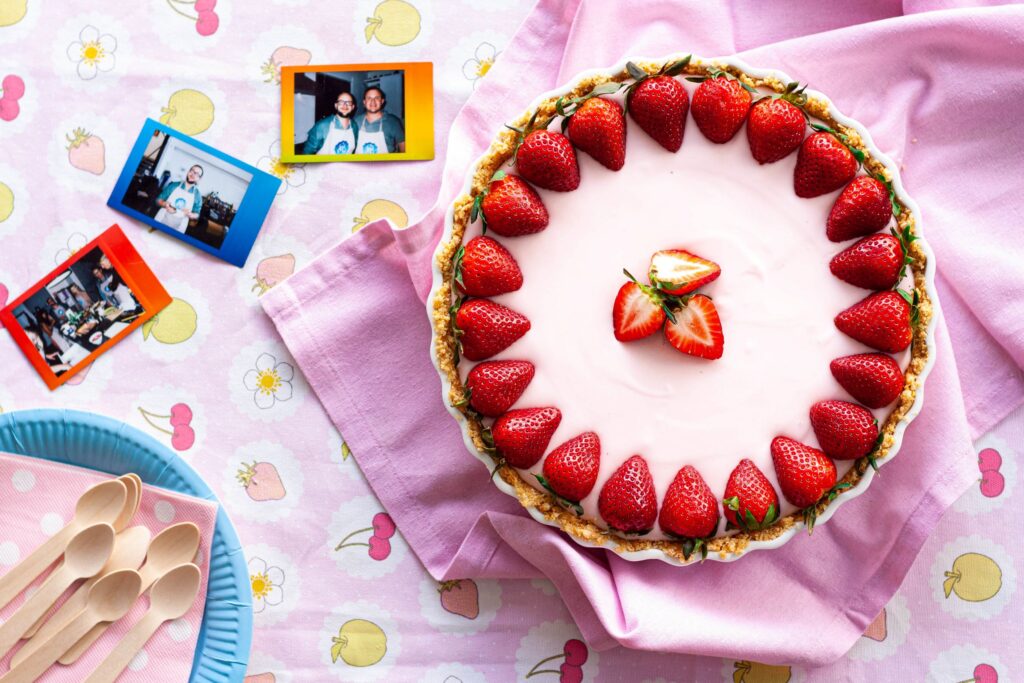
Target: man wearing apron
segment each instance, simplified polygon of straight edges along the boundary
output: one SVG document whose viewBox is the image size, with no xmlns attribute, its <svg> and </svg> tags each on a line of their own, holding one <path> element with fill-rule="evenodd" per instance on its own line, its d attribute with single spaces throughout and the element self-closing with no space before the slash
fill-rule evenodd
<svg viewBox="0 0 1024 683">
<path fill-rule="evenodd" d="M 405 136 L 401 120 L 384 110 L 386 99 L 381 88 L 374 86 L 366 89 L 363 98 L 365 113 L 357 116 L 355 120 L 360 132 L 358 139 L 358 153 L 369 154 L 399 153 L 405 151 Z"/>
<path fill-rule="evenodd" d="M 307 134 L 307 139 L 303 146 L 303 154 L 335 155 L 354 154 L 356 147 L 358 129 L 353 120 L 355 112 L 355 99 L 351 93 L 343 92 L 337 96 L 335 103 L 335 113 L 324 118 L 314 124 Z"/>
<path fill-rule="evenodd" d="M 197 164 L 191 167 L 187 173 L 184 181 L 168 183 L 158 197 L 156 204 L 161 207 L 154 220 L 184 234 L 190 219 L 198 218 L 202 203 L 202 196 L 197 186 L 197 182 L 203 176 L 203 168 Z"/>
</svg>

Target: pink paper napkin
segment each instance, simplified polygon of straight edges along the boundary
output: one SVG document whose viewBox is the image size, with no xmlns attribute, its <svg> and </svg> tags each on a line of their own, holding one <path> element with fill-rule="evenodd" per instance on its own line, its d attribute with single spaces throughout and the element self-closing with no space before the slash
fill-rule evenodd
<svg viewBox="0 0 1024 683">
<path fill-rule="evenodd" d="M 984 432 L 1024 400 L 1024 272 L 1016 262 L 1024 248 L 1018 192 L 1024 173 L 1007 113 L 1024 105 L 1024 73 L 1004 67 L 1024 52 L 1024 7 L 943 9 L 940 3 L 864 2 L 835 5 L 826 13 L 810 0 L 765 6 L 755 2 L 619 3 L 541 0 L 452 125 L 437 204 L 418 225 L 396 232 L 384 221 L 371 224 L 263 297 L 265 307 L 378 495 L 434 578 L 547 576 L 555 583 L 587 641 L 597 650 L 614 646 L 752 659 L 768 663 L 825 664 L 846 651 L 896 591 L 924 541 L 947 506 L 977 477 L 971 438 Z M 809 538 L 802 534 L 780 550 L 754 553 L 738 562 L 677 568 L 654 561 L 634 564 L 604 550 L 582 549 L 559 532 L 530 520 L 516 501 L 491 487 L 486 469 L 465 451 L 459 430 L 442 405 L 440 383 L 429 357 L 430 327 L 423 307 L 431 281 L 430 262 L 446 209 L 462 186 L 466 171 L 504 122 L 517 116 L 538 93 L 561 84 L 580 70 L 612 64 L 627 56 L 656 56 L 682 50 L 706 56 L 737 53 L 751 65 L 778 68 L 828 93 L 841 111 L 866 125 L 879 148 L 904 165 L 903 182 L 922 208 L 924 232 L 938 255 L 940 296 L 947 316 L 938 318 L 935 367 L 927 381 L 925 408 L 906 433 L 903 449 L 865 493 Z"/>
<path fill-rule="evenodd" d="M 30 457 L 0 453 L 0 572 L 0 576 L 30 553 L 48 537 L 64 526 L 74 515 L 75 505 L 81 493 L 96 483 L 112 478 L 106 474 Z M 194 605 L 184 617 L 163 624 L 118 680 L 126 683 L 132 681 L 188 681 L 205 607 L 211 547 L 217 513 L 216 503 L 145 485 L 139 508 L 129 526 L 143 525 L 154 536 L 169 525 L 185 521 L 193 522 L 199 527 L 201 535 L 198 564 L 204 577 Z M 39 680 L 48 683 L 78 683 L 86 678 L 148 609 L 148 597 L 143 596 L 123 619 L 117 622 L 72 666 L 53 666 Z M 0 612 L 0 620 L 6 620 L 24 601 L 24 596 L 19 596 Z M 12 654 L 0 661 L 0 672 L 8 669 Z M 41 576 L 31 585 L 36 586 L 46 578 Z"/>
</svg>

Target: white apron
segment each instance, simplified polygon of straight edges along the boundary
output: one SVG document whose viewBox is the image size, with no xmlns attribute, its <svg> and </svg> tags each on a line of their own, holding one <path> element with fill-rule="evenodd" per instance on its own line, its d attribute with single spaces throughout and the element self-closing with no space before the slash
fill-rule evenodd
<svg viewBox="0 0 1024 683">
<path fill-rule="evenodd" d="M 348 128 L 342 128 L 339 124 L 336 128 L 336 121 L 332 121 L 328 134 L 321 148 L 317 153 L 319 155 L 335 155 L 352 154 L 355 150 L 356 142 L 354 130 L 351 124 Z"/>
<path fill-rule="evenodd" d="M 387 145 L 385 135 L 383 129 L 383 119 L 376 122 L 366 122 L 364 119 L 359 135 L 359 153 L 366 154 L 384 154 L 388 153 Z M 376 124 L 380 128 L 374 132 L 366 131 L 367 126 Z"/>
<path fill-rule="evenodd" d="M 185 232 L 188 225 L 188 217 L 185 212 L 190 212 L 194 202 L 194 198 L 192 192 L 185 190 L 183 185 L 179 184 L 177 188 L 168 196 L 166 202 L 176 209 L 175 213 L 168 212 L 165 208 L 161 208 L 155 216 L 155 220 L 179 232 Z"/>
</svg>

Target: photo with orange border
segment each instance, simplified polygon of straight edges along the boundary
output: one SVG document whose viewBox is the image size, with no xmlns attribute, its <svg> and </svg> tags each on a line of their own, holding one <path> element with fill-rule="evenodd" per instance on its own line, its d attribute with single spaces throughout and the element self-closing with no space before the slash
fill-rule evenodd
<svg viewBox="0 0 1024 683">
<path fill-rule="evenodd" d="M 17 345 L 51 390 L 57 388 L 86 367 L 99 356 L 170 304 L 171 298 L 116 223 L 78 251 L 0 311 L 0 321 L 7 329 Z"/>
<path fill-rule="evenodd" d="M 431 62 L 281 66 L 281 160 L 286 163 L 353 162 L 414 160 L 434 159 L 433 75 Z"/>
</svg>

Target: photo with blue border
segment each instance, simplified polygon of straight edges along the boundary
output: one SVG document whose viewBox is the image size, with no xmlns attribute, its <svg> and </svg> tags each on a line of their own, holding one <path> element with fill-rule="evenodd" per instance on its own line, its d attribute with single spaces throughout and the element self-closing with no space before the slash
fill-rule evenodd
<svg viewBox="0 0 1024 683">
<path fill-rule="evenodd" d="M 155 120 L 147 119 L 107 202 L 110 207 L 239 267 L 243 267 L 280 186 L 281 180 Z"/>
</svg>

